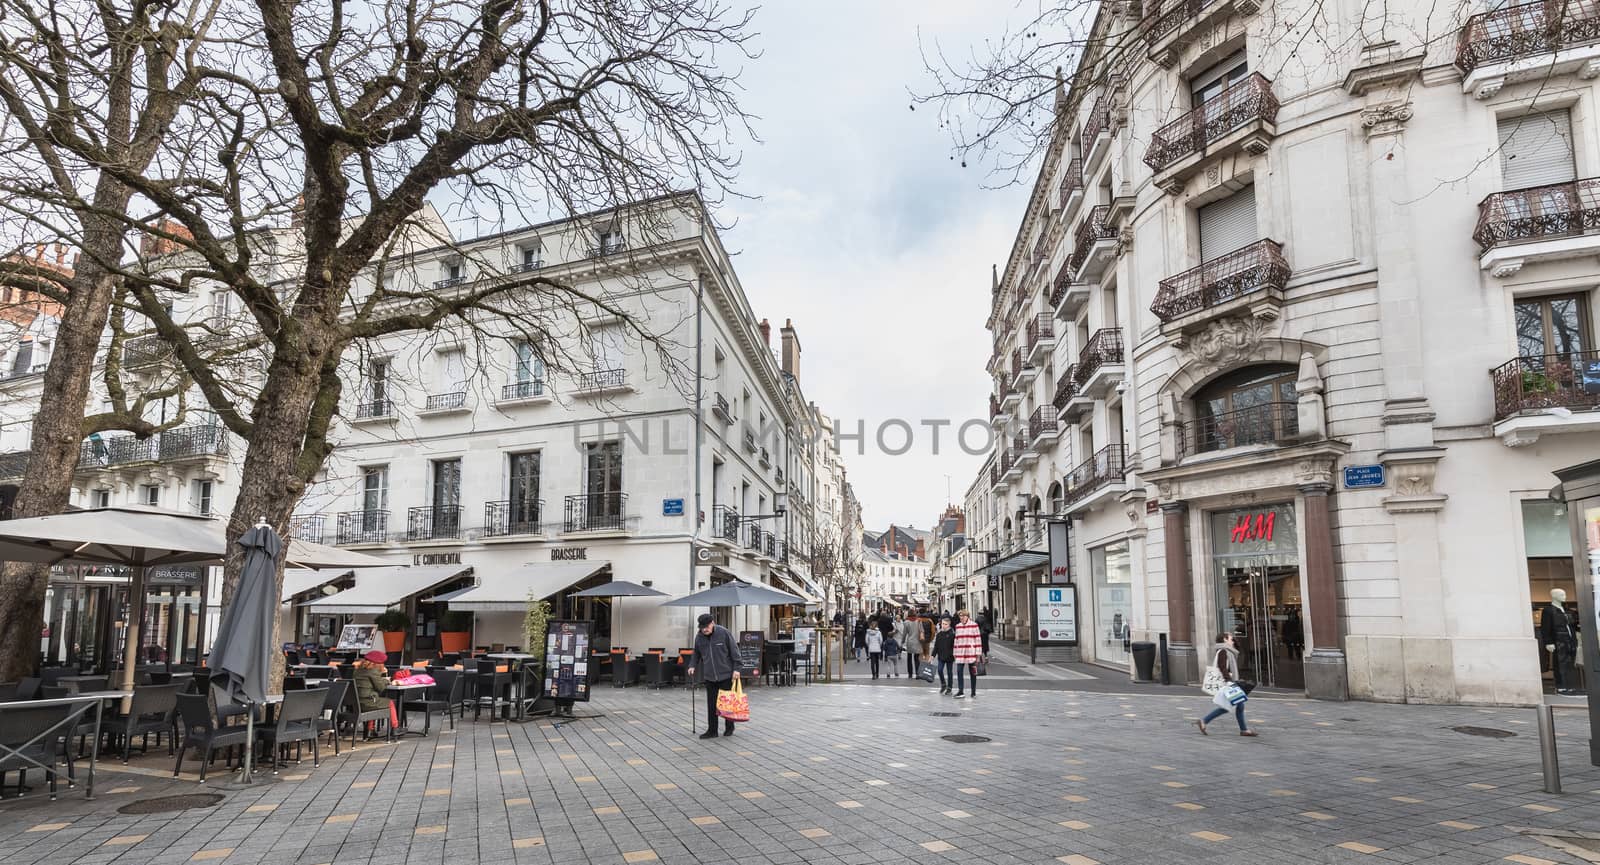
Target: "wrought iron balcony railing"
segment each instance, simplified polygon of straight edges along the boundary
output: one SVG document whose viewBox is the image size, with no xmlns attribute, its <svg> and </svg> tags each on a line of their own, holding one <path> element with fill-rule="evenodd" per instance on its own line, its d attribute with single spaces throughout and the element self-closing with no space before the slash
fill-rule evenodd
<svg viewBox="0 0 1600 865">
<path fill-rule="evenodd" d="M 1083 188 L 1082 159 L 1080 155 L 1071 159 L 1063 168 L 1058 186 L 1059 206 L 1065 208 L 1074 192 L 1082 192 Z"/>
<path fill-rule="evenodd" d="M 718 505 L 713 508 L 713 536 L 731 543 L 738 543 L 740 519 L 738 511 L 730 507 L 722 505 Z"/>
<path fill-rule="evenodd" d="M 1106 365 L 1123 363 L 1123 345 L 1122 330 L 1118 328 L 1103 328 L 1096 331 L 1080 352 L 1078 363 L 1075 366 L 1075 381 L 1079 387 L 1090 381 L 1096 371 Z"/>
<path fill-rule="evenodd" d="M 579 382 L 579 388 L 586 390 L 595 390 L 622 387 L 626 381 L 626 369 L 608 369 L 582 373 Z"/>
<path fill-rule="evenodd" d="M 627 249 L 627 245 L 624 239 L 616 239 L 590 247 L 588 252 L 590 258 L 598 258 L 618 253 Z"/>
<path fill-rule="evenodd" d="M 1076 371 L 1076 364 L 1068 366 L 1057 381 L 1051 404 L 1058 410 L 1064 409 L 1077 392 L 1077 384 L 1075 379 Z"/>
<path fill-rule="evenodd" d="M 1029 441 L 1038 441 L 1042 436 L 1058 434 L 1058 418 L 1054 411 L 1047 411 L 1042 407 L 1038 407 L 1031 415 L 1029 421 Z"/>
<path fill-rule="evenodd" d="M 228 432 L 218 424 L 201 424 L 173 429 L 159 434 L 158 457 L 164 461 L 223 455 L 229 452 Z"/>
<path fill-rule="evenodd" d="M 1500 421 L 1524 411 L 1533 411 L 1551 408 L 1600 408 L 1600 379 L 1591 372 L 1600 367 L 1600 350 L 1538 356 L 1520 356 L 1491 370 L 1495 403 L 1495 420 Z"/>
<path fill-rule="evenodd" d="M 565 496 L 564 504 L 564 531 L 569 532 L 612 530 L 621 530 L 625 528 L 625 510 L 627 494 L 619 492 L 597 493 Z"/>
<path fill-rule="evenodd" d="M 1000 402 L 992 393 L 989 397 L 989 417 L 992 422 L 1001 415 L 1001 411 Z"/>
<path fill-rule="evenodd" d="M 1600 178 L 1587 178 L 1569 182 L 1491 194 L 1479 204 L 1479 214 L 1473 237 L 1484 251 L 1502 245 L 1584 235 L 1600 231 Z"/>
<path fill-rule="evenodd" d="M 123 344 L 122 363 L 129 368 L 160 362 L 172 357 L 172 351 L 166 340 L 157 334 L 127 340 Z"/>
<path fill-rule="evenodd" d="M 745 524 L 745 547 L 753 551 L 759 551 L 762 546 L 762 541 L 764 533 L 758 524 L 752 522 Z"/>
<path fill-rule="evenodd" d="M 518 263 L 509 268 L 509 273 L 523 273 L 535 271 L 544 267 L 544 262 L 538 259 L 531 261 L 526 261 Z"/>
<path fill-rule="evenodd" d="M 774 533 L 769 531 L 763 533 L 762 540 L 762 552 L 769 557 L 775 557 L 777 541 Z"/>
<path fill-rule="evenodd" d="M 292 516 L 288 524 L 288 533 L 290 537 L 297 539 L 315 543 L 324 543 L 326 538 L 325 529 L 326 517 L 320 514 Z"/>
<path fill-rule="evenodd" d="M 1600 0 L 1540 0 L 1536 2 L 1507 6 L 1469 18 L 1458 35 L 1455 65 L 1468 74 L 1482 64 L 1503 62 L 1554 52 L 1567 46 L 1600 41 Z"/>
<path fill-rule="evenodd" d="M 37 363 L 19 368 L 15 367 L 5 372 L 4 378 L 8 380 L 13 379 L 18 379 L 41 374 L 45 371 L 48 365 L 47 363 Z"/>
<path fill-rule="evenodd" d="M 112 466 L 155 461 L 159 452 L 159 439 L 155 437 L 141 439 L 128 435 L 84 441 L 80 447 L 79 469 L 108 467 Z"/>
<path fill-rule="evenodd" d="M 1013 350 L 1011 357 L 1011 367 L 1012 379 L 1014 380 L 1020 377 L 1025 369 L 1031 369 L 1032 365 L 1024 354 L 1021 348 Z"/>
<path fill-rule="evenodd" d="M 1124 480 L 1126 471 L 1126 446 L 1121 444 L 1106 446 L 1075 467 L 1068 476 L 1066 489 L 1063 494 L 1063 504 L 1068 505 L 1081 501 L 1095 491 Z"/>
<path fill-rule="evenodd" d="M 336 542 L 340 545 L 384 543 L 388 538 L 388 528 L 389 510 L 360 510 L 338 514 L 336 529 Z"/>
<path fill-rule="evenodd" d="M 1298 408 L 1296 403 L 1284 401 L 1258 404 L 1221 413 L 1202 416 L 1184 425 L 1179 436 L 1180 456 L 1218 451 L 1242 446 L 1271 444 L 1286 445 L 1294 442 L 1298 434 Z"/>
<path fill-rule="evenodd" d="M 456 276 L 437 280 L 433 283 L 433 287 L 437 290 L 446 289 L 466 284 L 467 280 L 465 276 Z"/>
<path fill-rule="evenodd" d="M 1110 209 L 1110 205 L 1098 205 L 1090 210 L 1087 216 L 1079 223 L 1074 236 L 1074 248 L 1068 262 L 1069 268 L 1074 272 L 1080 269 L 1088 258 L 1095 243 L 1104 240 L 1113 240 L 1116 232 L 1107 226 L 1107 219 Z"/>
<path fill-rule="evenodd" d="M 465 391 L 431 395 L 426 398 L 424 411 L 441 411 L 464 408 L 467 395 Z"/>
<path fill-rule="evenodd" d="M 515 382 L 502 386 L 501 401 L 509 401 L 539 397 L 544 394 L 544 384 L 542 380 L 531 379 L 526 381 Z"/>
<path fill-rule="evenodd" d="M 463 508 L 456 506 L 447 506 L 443 507 L 425 506 L 408 509 L 406 535 L 407 541 L 419 541 L 459 539 L 461 534 Z"/>
<path fill-rule="evenodd" d="M 386 398 L 382 399 L 370 400 L 358 403 L 356 407 L 356 419 L 368 419 L 388 417 L 393 414 L 393 403 Z"/>
<path fill-rule="evenodd" d="M 1120 80 L 1112 79 L 1103 88 L 1084 124 L 1081 146 L 1085 148 L 1091 147 L 1100 134 L 1108 129 L 1111 123 L 1115 90 L 1120 84 Z M 1089 154 L 1085 152 L 1080 154 L 1080 158 Z"/>
<path fill-rule="evenodd" d="M 523 499 L 486 502 L 484 514 L 484 537 L 498 537 L 540 534 L 542 530 L 541 517 L 544 503 L 542 499 Z"/>
<path fill-rule="evenodd" d="M 1026 331 L 1028 344 L 1030 352 L 1042 341 L 1048 339 L 1054 339 L 1053 316 L 1046 314 L 1040 314 L 1029 320 Z"/>
<path fill-rule="evenodd" d="M 714 393 L 713 413 L 723 420 L 724 423 L 731 423 L 733 419 L 731 412 L 731 406 L 728 399 L 721 392 Z"/>
<path fill-rule="evenodd" d="M 1280 243 L 1269 239 L 1263 239 L 1161 281 L 1151 310 L 1163 323 L 1199 310 L 1212 308 L 1228 301 L 1268 288 L 1283 290 L 1291 274 Z"/>
<path fill-rule="evenodd" d="M 1212 145 L 1234 131 L 1254 121 L 1275 122 L 1280 103 L 1272 92 L 1270 81 L 1258 73 L 1253 73 L 1246 78 L 1230 86 L 1190 111 L 1155 131 L 1143 161 L 1155 171 L 1160 171 L 1188 156 L 1203 153 Z"/>
<path fill-rule="evenodd" d="M 1158 0 L 1147 5 L 1146 13 L 1140 22 L 1140 29 L 1148 45 L 1154 47 L 1163 39 L 1183 28 L 1186 22 L 1198 17 L 1201 12 L 1217 0 Z"/>
</svg>

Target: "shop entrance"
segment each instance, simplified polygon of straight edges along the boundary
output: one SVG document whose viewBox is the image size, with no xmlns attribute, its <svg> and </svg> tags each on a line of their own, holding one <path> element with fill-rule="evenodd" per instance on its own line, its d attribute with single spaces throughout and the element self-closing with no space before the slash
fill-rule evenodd
<svg viewBox="0 0 1600 865">
<path fill-rule="evenodd" d="M 1285 504 L 1211 514 L 1213 566 L 1220 630 L 1234 635 L 1241 678 L 1269 687 L 1304 689 L 1303 657 L 1305 649 L 1305 630 L 1294 506 Z"/>
</svg>

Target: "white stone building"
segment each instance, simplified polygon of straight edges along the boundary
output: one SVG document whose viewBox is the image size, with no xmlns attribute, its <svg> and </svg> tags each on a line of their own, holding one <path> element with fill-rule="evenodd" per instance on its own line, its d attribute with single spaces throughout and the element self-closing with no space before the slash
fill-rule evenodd
<svg viewBox="0 0 1600 865">
<path fill-rule="evenodd" d="M 1489 12 L 1411 3 L 1366 10 L 1251 1 L 1101 4 L 1090 49 L 1058 98 L 1059 123 L 1007 262 L 993 283 L 993 424 L 1003 437 L 967 503 L 975 547 L 1003 553 L 974 574 L 994 577 L 1001 633 L 1014 639 L 1029 627 L 1025 583 L 1044 579 L 1039 515 L 1069 518 L 1084 659 L 1124 667 L 1131 641 L 1168 637 L 1177 679 L 1195 678 L 1219 629 L 1239 635 L 1249 678 L 1323 698 L 1526 704 L 1541 694 L 1541 652 L 1533 637 L 1535 608 L 1573 574 L 1564 520 L 1546 499 L 1554 469 L 1591 459 L 1600 441 L 1600 357 L 1595 348 L 1599 224 L 1593 199 L 1600 161 L 1594 68 L 1600 68 L 1600 12 L 1589 6 L 1508 5 Z"/>
</svg>

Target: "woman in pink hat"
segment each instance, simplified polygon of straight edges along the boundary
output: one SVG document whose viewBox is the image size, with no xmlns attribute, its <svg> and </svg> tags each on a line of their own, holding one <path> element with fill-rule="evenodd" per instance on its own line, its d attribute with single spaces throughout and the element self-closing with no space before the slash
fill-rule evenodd
<svg viewBox="0 0 1600 865">
<path fill-rule="evenodd" d="M 353 681 L 362 713 L 386 708 L 391 701 L 383 695 L 391 683 L 386 675 L 386 667 L 387 655 L 383 652 L 374 650 L 367 653 L 354 663 Z"/>
</svg>

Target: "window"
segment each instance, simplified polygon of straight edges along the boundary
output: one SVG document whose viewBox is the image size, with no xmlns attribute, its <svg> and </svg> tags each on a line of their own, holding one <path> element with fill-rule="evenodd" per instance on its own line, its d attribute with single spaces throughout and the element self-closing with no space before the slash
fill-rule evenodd
<svg viewBox="0 0 1600 865">
<path fill-rule="evenodd" d="M 389 359 L 373 359 L 368 362 L 366 376 L 361 389 L 361 396 L 371 416 L 387 414 L 387 386 L 389 370 Z"/>
<path fill-rule="evenodd" d="M 1519 355 L 1525 357 L 1541 357 L 1555 355 L 1569 355 L 1585 351 L 1591 343 L 1588 332 L 1588 312 L 1583 295 L 1570 294 L 1517 299 L 1514 310 Z"/>
<path fill-rule="evenodd" d="M 1243 80 L 1249 74 L 1244 50 L 1237 52 L 1190 79 L 1192 106 L 1199 107 L 1231 85 Z"/>
<path fill-rule="evenodd" d="M 509 455 L 509 488 L 508 495 L 509 519 L 513 527 L 523 527 L 523 531 L 535 530 L 540 520 L 539 507 L 541 456 L 538 451 Z"/>
<path fill-rule="evenodd" d="M 33 364 L 34 344 L 31 340 L 25 340 L 19 343 L 12 364 L 12 375 L 23 375 L 30 372 Z"/>
<path fill-rule="evenodd" d="M 97 508 L 106 508 L 110 507 L 111 490 L 106 489 L 99 489 L 92 491 L 91 496 L 92 507 Z"/>
<path fill-rule="evenodd" d="M 210 293 L 210 316 L 214 324 L 225 321 L 229 318 L 231 311 L 231 292 L 227 290 L 217 290 Z"/>
<path fill-rule="evenodd" d="M 460 458 L 431 461 L 431 495 L 433 536 L 452 536 L 459 531 L 461 467 L 462 463 Z"/>
<path fill-rule="evenodd" d="M 619 228 L 613 227 L 599 230 L 599 254 L 609 254 L 619 251 L 624 248 L 625 242 L 622 232 Z"/>
<path fill-rule="evenodd" d="M 531 269 L 539 267 L 541 264 L 540 256 L 541 250 L 539 246 L 535 245 L 521 247 L 521 264 L 524 269 Z"/>
<path fill-rule="evenodd" d="M 1295 384 L 1297 369 L 1291 365 L 1269 365 L 1248 368 L 1214 381 L 1199 392 L 1195 399 L 1196 419 L 1191 440 L 1197 453 L 1248 445 L 1286 442 L 1299 432 Z"/>
<path fill-rule="evenodd" d="M 1249 245 L 1258 239 L 1254 190 L 1252 185 L 1224 199 L 1204 205 L 1198 209 L 1198 220 L 1201 261 L 1210 261 Z"/>
<path fill-rule="evenodd" d="M 363 469 L 363 479 L 362 510 L 370 514 L 387 510 L 387 488 L 388 466 L 374 466 Z"/>
<path fill-rule="evenodd" d="M 158 507 L 160 504 L 160 485 L 142 485 L 140 492 L 140 500 L 142 504 L 153 507 Z"/>
<path fill-rule="evenodd" d="M 442 392 L 446 394 L 454 394 L 465 393 L 466 387 L 465 354 L 460 350 L 450 350 L 437 353 Z"/>
<path fill-rule="evenodd" d="M 585 506 L 586 528 L 593 529 L 622 527 L 622 462 L 621 441 L 611 441 L 585 444 Z"/>
<path fill-rule="evenodd" d="M 193 484 L 193 505 L 195 513 L 206 516 L 211 515 L 213 506 L 213 482 L 209 480 L 195 480 Z"/>
<path fill-rule="evenodd" d="M 449 281 L 461 280 L 463 276 L 463 269 L 462 264 L 458 261 L 445 262 L 443 278 Z"/>
<path fill-rule="evenodd" d="M 1508 191 L 1570 182 L 1575 179 L 1573 138 L 1570 111 L 1565 108 L 1540 113 L 1500 119 L 1498 125 L 1503 190 Z"/>
<path fill-rule="evenodd" d="M 619 328 L 610 326 L 591 328 L 589 344 L 590 354 L 597 371 L 607 371 L 622 370 L 624 366 L 624 357 L 621 332 Z"/>
<path fill-rule="evenodd" d="M 544 365 L 542 359 L 537 355 L 531 342 L 526 340 L 516 342 L 514 353 L 514 382 L 520 385 L 525 385 L 537 382 L 542 382 L 544 378 Z"/>
</svg>

